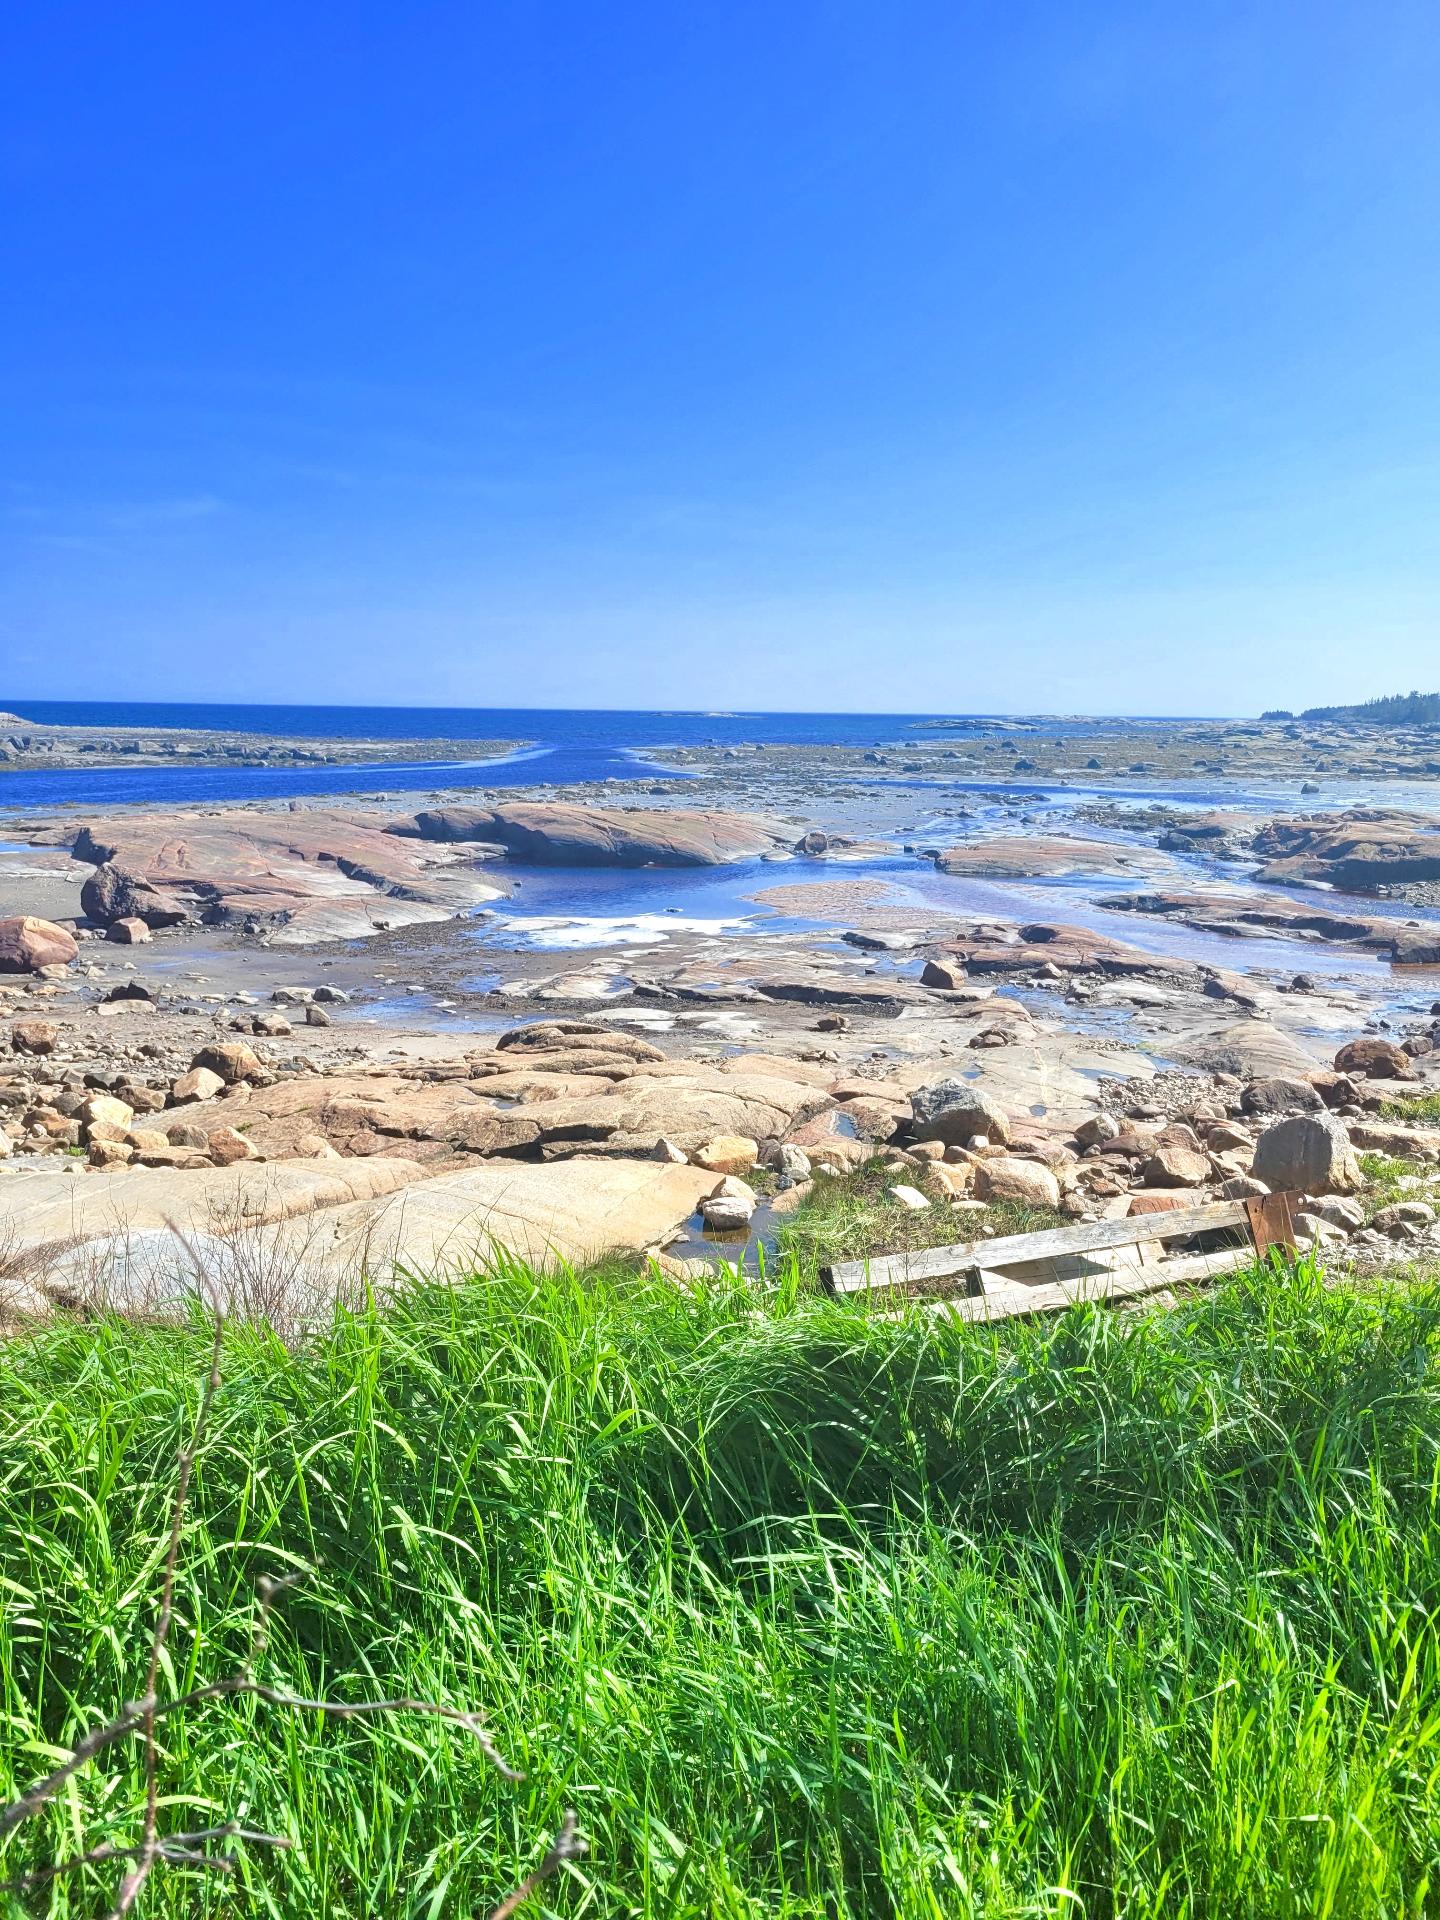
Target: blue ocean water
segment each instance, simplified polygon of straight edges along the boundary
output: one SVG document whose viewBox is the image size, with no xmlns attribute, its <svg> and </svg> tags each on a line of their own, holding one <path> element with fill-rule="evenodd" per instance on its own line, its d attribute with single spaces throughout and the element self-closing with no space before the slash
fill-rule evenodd
<svg viewBox="0 0 1440 1920">
<path fill-rule="evenodd" d="M 87 807 L 147 802 L 183 805 L 377 791 L 397 792 L 606 780 L 645 781 L 670 773 L 662 762 L 665 747 L 765 744 L 829 744 L 897 750 L 942 738 L 932 716 L 910 715 L 554 710 L 76 702 L 0 698 L 0 711 L 14 712 L 39 726 L 75 725 L 95 728 L 216 729 L 282 737 L 342 740 L 520 740 L 531 744 L 505 760 L 369 763 L 359 753 L 350 765 L 263 767 L 216 765 L 141 767 L 111 764 L 64 772 L 19 768 L 0 780 L 0 807 Z M 1127 722 L 1047 718 L 1032 725 L 1051 737 L 1073 730 L 1125 729 Z M 957 739 L 1017 722 L 956 715 Z"/>
<path fill-rule="evenodd" d="M 9 699 L 0 695 L 0 711 L 13 712 L 42 726 L 57 725 L 212 729 L 340 739 L 525 739 L 549 746 L 587 747 L 734 744 L 757 741 L 798 744 L 891 745 L 914 737 L 914 729 L 935 730 L 937 716 L 914 714 L 720 712 L 716 711 L 516 709 L 97 702 Z M 962 729 L 1027 725 L 1052 737 L 1063 732 L 1124 729 L 1127 720 L 1086 717 L 1011 718 L 957 713 L 950 716 Z"/>
</svg>

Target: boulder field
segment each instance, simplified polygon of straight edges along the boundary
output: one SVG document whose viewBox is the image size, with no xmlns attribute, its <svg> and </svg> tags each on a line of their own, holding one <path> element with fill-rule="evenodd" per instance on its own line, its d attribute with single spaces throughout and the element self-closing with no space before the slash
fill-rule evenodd
<svg viewBox="0 0 1440 1920">
<path fill-rule="evenodd" d="M 966 1071 L 939 1076 L 917 1064 L 861 1078 L 821 1061 L 750 1051 L 705 1061 L 673 1057 L 639 1034 L 589 1021 L 548 1021 L 512 1029 L 491 1046 L 445 1065 L 333 1073 L 276 1071 L 260 1048 L 238 1039 L 208 1041 L 167 1086 L 115 1074 L 105 1087 L 58 1079 L 60 1035 L 16 1022 L 12 1073 L 0 1082 L 3 1148 L 69 1154 L 62 1171 L 25 1168 L 0 1177 L 0 1238 L 11 1314 L 67 1302 L 157 1308 L 198 1289 L 232 1309 L 293 1319 L 405 1271 L 443 1276 L 505 1253 L 540 1263 L 659 1251 L 699 1213 L 708 1227 L 744 1237 L 757 1205 L 754 1169 L 763 1167 L 791 1206 L 814 1179 L 882 1158 L 906 1207 L 1022 1202 L 1083 1220 L 1287 1190 L 1301 1193 L 1305 1235 L 1323 1240 L 1370 1228 L 1351 1198 L 1366 1186 L 1357 1152 L 1387 1153 L 1417 1165 L 1440 1165 L 1440 1130 L 1387 1118 L 1389 1103 L 1412 1092 L 1435 1035 L 1348 1044 L 1329 1070 L 1169 1076 L 1185 1097 L 1111 1081 L 1108 1109 L 1041 1118 Z M 1419 1194 L 1382 1232 L 1424 1237 Z"/>
</svg>

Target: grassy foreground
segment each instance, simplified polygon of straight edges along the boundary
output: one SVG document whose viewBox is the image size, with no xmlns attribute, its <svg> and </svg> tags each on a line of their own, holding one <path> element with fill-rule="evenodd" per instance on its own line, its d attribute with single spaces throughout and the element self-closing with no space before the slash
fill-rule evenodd
<svg viewBox="0 0 1440 1920">
<path fill-rule="evenodd" d="M 925 1315 L 888 1323 L 782 1284 L 766 1299 L 721 1284 L 697 1296 L 623 1273 L 542 1281 L 511 1271 L 351 1319 L 297 1353 L 252 1328 L 227 1331 L 222 1388 L 194 1481 L 171 1646 L 177 1688 L 237 1666 L 259 1575 L 313 1567 L 279 1614 L 263 1671 L 280 1686 L 342 1698 L 404 1693 L 481 1710 L 525 1782 L 507 1785 L 464 1731 L 413 1715 L 339 1722 L 241 1699 L 206 1702 L 165 1724 L 162 1822 L 195 1828 L 234 1816 L 295 1839 L 291 1852 L 249 1851 L 236 1879 L 162 1867 L 142 1896 L 143 1913 L 480 1916 L 533 1865 L 570 1805 L 592 1849 L 539 1892 L 525 1911 L 604 1916 L 1397 1916 L 1435 1913 L 1440 1842 L 1440 1296 L 1433 1290 L 1327 1291 L 1308 1267 L 1246 1276 L 1176 1312 L 968 1330 Z M 115 1325 L 52 1327 L 0 1356 L 0 1799 L 47 1771 L 65 1746 L 141 1691 L 175 1463 L 208 1361 L 207 1332 Z M 7 1874 L 100 1840 L 134 1841 L 144 1795 L 138 1740 L 96 1760 L 0 1854 Z M 16 1912 L 105 1913 L 114 1868 L 25 1895 Z"/>
</svg>

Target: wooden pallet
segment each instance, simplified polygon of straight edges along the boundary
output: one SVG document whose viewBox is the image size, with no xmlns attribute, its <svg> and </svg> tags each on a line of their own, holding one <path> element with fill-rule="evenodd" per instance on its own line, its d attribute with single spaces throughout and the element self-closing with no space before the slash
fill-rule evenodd
<svg viewBox="0 0 1440 1920">
<path fill-rule="evenodd" d="M 821 1270 L 822 1283 L 835 1295 L 887 1295 L 889 1305 L 897 1293 L 942 1291 L 925 1306 L 976 1321 L 1058 1311 L 1078 1301 L 1118 1302 L 1201 1281 L 1246 1265 L 1275 1245 L 1294 1248 L 1292 1195 L 1279 1193 L 1257 1200 L 1213 1203 L 1185 1209 L 1098 1222 L 831 1265 Z M 1239 1235 L 1238 1243 L 1187 1253 L 1175 1252 L 1172 1243 Z"/>
</svg>

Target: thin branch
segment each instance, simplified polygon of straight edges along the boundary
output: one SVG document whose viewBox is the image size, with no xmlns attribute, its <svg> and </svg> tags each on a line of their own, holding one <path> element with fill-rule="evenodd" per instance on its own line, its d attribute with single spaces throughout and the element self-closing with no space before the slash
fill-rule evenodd
<svg viewBox="0 0 1440 1920">
<path fill-rule="evenodd" d="M 565 1863 L 583 1857 L 587 1849 L 584 1841 L 578 1837 L 574 1811 L 566 1810 L 559 1830 L 542 1860 L 527 1878 L 492 1911 L 489 1920 L 508 1920 L 533 1893 Z"/>
<path fill-rule="evenodd" d="M 156 1840 L 157 1856 L 167 1862 L 209 1865 L 234 1864 L 232 1856 L 204 1856 L 196 1850 L 202 1846 L 219 1839 L 233 1838 L 252 1844 L 288 1849 L 295 1843 L 288 1837 L 245 1828 L 232 1821 L 215 1827 L 165 1835 Z M 82 1853 L 46 1867 L 28 1871 L 0 1884 L 0 1891 L 19 1892 L 44 1884 L 84 1867 L 134 1859 L 144 1850 L 144 1841 L 130 1846 L 102 1843 Z"/>
<path fill-rule="evenodd" d="M 464 1710 L 407 1697 L 353 1703 L 307 1698 L 282 1691 L 243 1672 L 201 1685 L 169 1700 L 128 1703 L 114 1721 L 92 1730 L 57 1769 L 0 1814 L 0 1838 L 21 1821 L 40 1810 L 86 1761 L 144 1726 L 152 1725 L 173 1712 L 210 1699 L 248 1694 L 277 1707 L 318 1712 L 332 1718 L 349 1718 L 388 1712 L 412 1712 L 436 1717 L 467 1730 L 478 1740 L 487 1757 L 508 1781 L 519 1782 L 526 1777 L 503 1759 L 479 1716 Z"/>
</svg>

